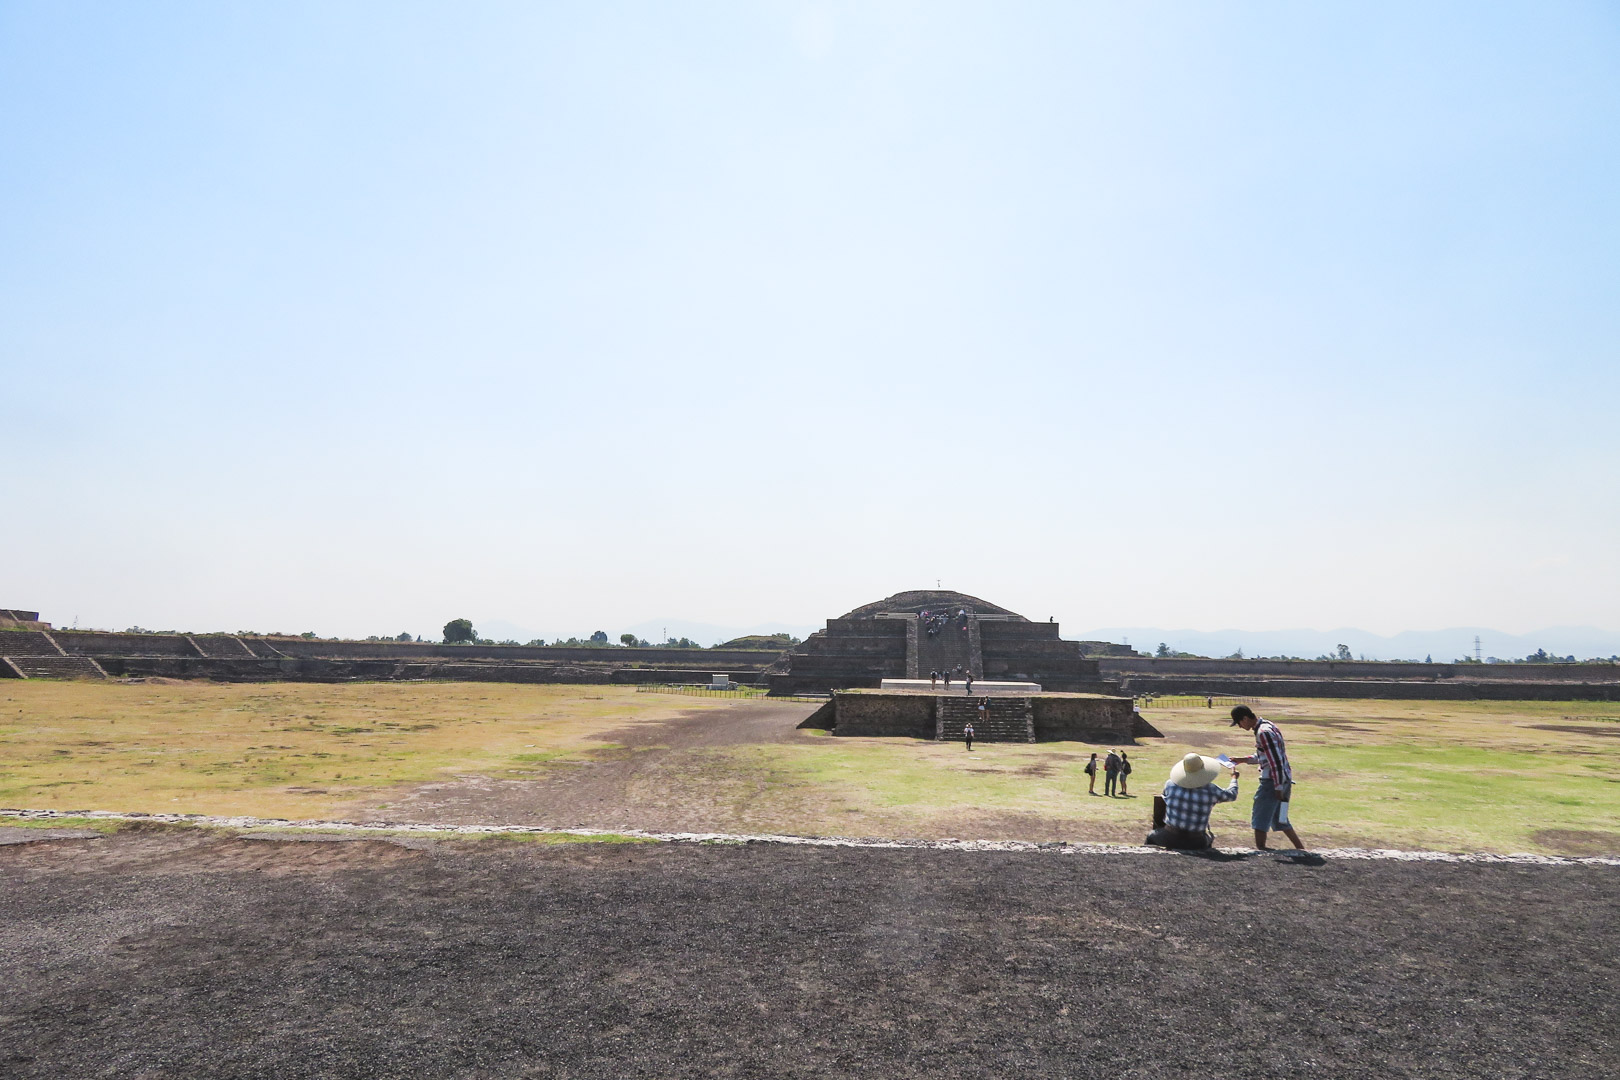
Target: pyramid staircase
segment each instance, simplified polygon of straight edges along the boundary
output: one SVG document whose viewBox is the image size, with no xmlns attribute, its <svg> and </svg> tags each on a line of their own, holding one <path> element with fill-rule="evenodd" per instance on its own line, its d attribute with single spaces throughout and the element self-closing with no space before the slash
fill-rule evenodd
<svg viewBox="0 0 1620 1080">
<path fill-rule="evenodd" d="M 916 673 L 910 677 L 928 680 L 931 671 L 952 672 L 958 668 L 982 676 L 983 664 L 974 647 L 976 637 L 953 617 L 947 625 L 930 636 L 922 625 L 915 625 L 916 634 L 914 660 Z M 960 677 L 954 677 L 953 686 L 960 681 Z M 908 673 L 912 665 L 908 661 Z"/>
<path fill-rule="evenodd" d="M 82 655 L 29 655 L 0 657 L 16 675 L 11 677 L 5 672 L 0 672 L 0 677 L 43 678 L 75 678 L 105 679 L 108 675 L 93 658 Z"/>
<path fill-rule="evenodd" d="M 973 722 L 976 742 L 1035 742 L 1033 699 L 1025 697 L 989 697 L 941 695 L 935 698 L 936 741 L 963 741 L 966 723 Z M 988 704 L 982 720 L 977 706 L 987 700 Z"/>
</svg>

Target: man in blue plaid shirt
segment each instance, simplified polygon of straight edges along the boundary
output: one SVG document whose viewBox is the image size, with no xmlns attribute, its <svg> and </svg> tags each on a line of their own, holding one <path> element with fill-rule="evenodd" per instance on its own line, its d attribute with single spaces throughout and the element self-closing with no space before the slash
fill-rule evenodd
<svg viewBox="0 0 1620 1080">
<path fill-rule="evenodd" d="M 1226 788 L 1217 787 L 1214 781 L 1219 775 L 1220 765 L 1195 753 L 1188 753 L 1173 767 L 1160 799 L 1156 799 L 1154 829 L 1145 840 L 1147 844 L 1183 850 L 1201 850 L 1211 846 L 1209 823 L 1212 809 L 1217 804 L 1236 800 L 1238 793 L 1238 772 L 1234 767 L 1232 783 Z"/>
</svg>

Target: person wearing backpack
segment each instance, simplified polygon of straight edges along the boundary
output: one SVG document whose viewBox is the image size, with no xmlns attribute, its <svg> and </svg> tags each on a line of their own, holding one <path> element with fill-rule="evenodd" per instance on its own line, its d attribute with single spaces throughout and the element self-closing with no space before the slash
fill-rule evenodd
<svg viewBox="0 0 1620 1080">
<path fill-rule="evenodd" d="M 1084 772 L 1088 776 L 1089 782 L 1089 795 L 1097 795 L 1095 788 L 1098 767 L 1098 754 L 1092 753 L 1088 762 L 1084 768 Z"/>
<path fill-rule="evenodd" d="M 1119 794 L 1123 797 L 1128 797 L 1128 777 L 1133 769 L 1125 751 L 1120 751 L 1119 780 Z"/>
</svg>

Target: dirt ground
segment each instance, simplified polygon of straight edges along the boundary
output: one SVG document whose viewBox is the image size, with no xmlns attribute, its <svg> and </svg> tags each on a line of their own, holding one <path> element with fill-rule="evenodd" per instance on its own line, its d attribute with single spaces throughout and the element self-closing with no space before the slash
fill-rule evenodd
<svg viewBox="0 0 1620 1080">
<path fill-rule="evenodd" d="M 925 740 L 832 737 L 796 729 L 817 704 L 678 696 L 623 687 L 456 683 L 173 685 L 15 681 L 0 689 L 0 808 L 329 819 L 896 838 L 1139 842 L 1146 832 L 1152 797 L 1175 760 L 1190 749 L 1241 753 L 1252 743 L 1227 724 L 1223 710 L 1159 703 L 1148 710 L 1165 737 L 1131 746 L 1132 798 L 1091 795 L 1082 767 L 1097 745 L 982 743 L 974 748 Z M 1298 783 L 1294 814 L 1305 842 L 1316 847 L 1387 847 L 1465 852 L 1620 855 L 1620 741 L 1609 734 L 1620 718 L 1580 702 L 1419 702 L 1298 698 L 1264 703 L 1286 733 Z M 1215 809 L 1213 828 L 1233 843 L 1246 831 L 1252 770 L 1238 802 Z"/>
<path fill-rule="evenodd" d="M 766 1076 L 1005 1077 L 1609 1077 L 1620 1071 L 1615 1041 L 1620 902 L 1614 867 L 1282 861 L 1277 858 L 811 849 L 764 845 L 589 844 L 557 847 L 500 840 L 302 843 L 234 838 L 198 830 L 133 829 L 105 838 L 0 845 L 0 1074 L 10 1077 L 762 1077 Z"/>
<path fill-rule="evenodd" d="M 786 831 L 800 834 L 1005 839 L 1041 842 L 1059 839 L 1139 844 L 1149 825 L 1150 798 L 1140 797 L 1140 821 L 1076 823 L 1072 818 L 967 805 L 933 821 L 903 810 L 888 814 L 871 804 L 846 810 L 835 790 L 795 787 L 764 769 L 751 773 L 706 752 L 723 748 L 809 742 L 830 737 L 795 726 L 819 707 L 815 704 L 759 701 L 729 703 L 722 714 L 709 708 L 605 731 L 599 737 L 614 749 L 580 751 L 536 767 L 533 779 L 476 775 L 422 785 L 342 807 L 337 815 L 349 819 L 444 824 L 501 824 L 662 831 L 749 833 Z M 1028 776 L 1046 776 L 1050 763 L 1022 768 Z M 1081 755 L 1048 753 L 1048 758 L 1084 763 Z M 966 773 L 997 773 L 1001 768 L 965 769 Z M 992 762 L 994 750 L 981 746 L 981 756 Z"/>
<path fill-rule="evenodd" d="M 749 814 L 749 803 L 765 789 L 736 781 L 731 768 L 705 769 L 702 751 L 721 747 L 781 743 L 818 738 L 795 726 L 818 707 L 813 703 L 729 702 L 719 723 L 713 710 L 693 710 L 660 722 L 644 722 L 600 732 L 599 739 L 614 746 L 609 750 L 585 750 L 543 763 L 532 780 L 474 776 L 423 785 L 343 808 L 342 815 L 356 819 L 445 824 L 489 823 L 643 829 L 651 831 L 758 831 L 767 823 Z M 772 813 L 779 811 L 780 793 L 772 792 Z"/>
</svg>

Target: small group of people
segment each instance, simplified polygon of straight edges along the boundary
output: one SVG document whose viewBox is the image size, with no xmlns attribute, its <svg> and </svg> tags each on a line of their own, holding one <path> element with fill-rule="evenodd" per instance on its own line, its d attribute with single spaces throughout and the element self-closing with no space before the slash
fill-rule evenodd
<svg viewBox="0 0 1620 1080">
<path fill-rule="evenodd" d="M 949 628 L 954 620 L 950 612 L 932 612 L 924 610 L 920 613 L 919 620 L 927 636 L 934 637 L 941 631 Z M 964 608 L 956 612 L 955 621 L 959 629 L 966 630 L 968 625 L 967 613 Z"/>
<path fill-rule="evenodd" d="M 936 670 L 930 672 L 931 684 L 931 689 L 938 689 L 942 678 L 945 690 L 949 690 L 953 677 L 963 680 L 965 684 L 965 693 L 971 696 L 974 676 L 970 668 L 966 669 L 961 665 L 957 665 L 954 669 L 942 672 Z"/>
<path fill-rule="evenodd" d="M 1114 751 L 1110 750 L 1101 765 L 1101 769 L 1105 777 L 1105 796 L 1110 797 L 1125 797 L 1131 797 L 1128 792 L 1128 780 L 1132 767 L 1126 751 Z M 1093 752 L 1084 770 L 1088 776 L 1090 784 L 1089 794 L 1096 795 L 1096 782 L 1099 769 L 1098 754 Z"/>
<path fill-rule="evenodd" d="M 1251 816 L 1255 849 L 1267 850 L 1269 832 L 1282 831 L 1299 851 L 1306 847 L 1288 820 L 1293 780 L 1282 735 L 1274 723 L 1256 715 L 1248 705 L 1238 705 L 1231 710 L 1231 724 L 1255 735 L 1255 753 L 1246 756 L 1209 758 L 1190 752 L 1173 766 L 1161 796 L 1156 796 L 1152 830 L 1146 838 L 1146 844 L 1182 850 L 1203 850 L 1214 846 L 1209 824 L 1213 806 L 1238 799 L 1239 764 L 1258 764 L 1260 773 Z M 1231 783 L 1223 788 L 1215 784 L 1223 767 L 1231 769 Z"/>
</svg>

